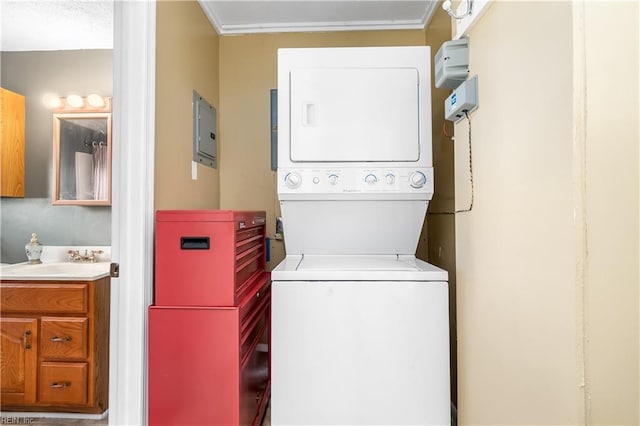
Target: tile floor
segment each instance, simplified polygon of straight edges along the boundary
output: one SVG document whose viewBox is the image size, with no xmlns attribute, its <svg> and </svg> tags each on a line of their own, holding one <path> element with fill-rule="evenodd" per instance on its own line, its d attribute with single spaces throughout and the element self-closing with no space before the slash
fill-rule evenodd
<svg viewBox="0 0 640 426">
<path fill-rule="evenodd" d="M 10 424 L 23 425 L 50 426 L 104 426 L 108 425 L 108 419 L 96 420 L 70 419 L 39 418 L 38 418 L 31 419 L 20 421 L 21 419 L 15 421 Z M 270 417 L 270 407 L 268 407 L 261 426 L 271 426 Z M 8 412 L 3 413 L 3 418 L 9 419 L 12 418 Z M 6 419 L 3 423 L 9 424 Z"/>
</svg>

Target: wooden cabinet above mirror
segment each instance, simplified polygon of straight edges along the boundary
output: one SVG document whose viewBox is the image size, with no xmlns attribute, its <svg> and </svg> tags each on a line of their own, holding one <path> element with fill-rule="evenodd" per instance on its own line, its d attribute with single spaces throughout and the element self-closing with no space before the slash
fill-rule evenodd
<svg viewBox="0 0 640 426">
<path fill-rule="evenodd" d="M 54 149 L 54 182 L 53 205 L 100 205 L 105 206 L 111 204 L 111 122 L 110 101 L 107 105 L 102 109 L 95 109 L 91 112 L 76 112 L 69 108 L 56 110 L 53 117 Z"/>
</svg>

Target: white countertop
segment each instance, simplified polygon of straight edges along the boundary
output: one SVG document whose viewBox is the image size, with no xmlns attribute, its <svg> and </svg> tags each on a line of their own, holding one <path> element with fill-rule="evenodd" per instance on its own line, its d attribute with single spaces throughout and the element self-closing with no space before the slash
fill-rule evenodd
<svg viewBox="0 0 640 426">
<path fill-rule="evenodd" d="M 43 246 L 43 251 L 41 259 L 43 263 L 37 264 L 30 264 L 26 262 L 8 265 L 1 265 L 0 270 L 0 279 L 7 280 L 40 280 L 73 281 L 90 281 L 109 276 L 111 256 L 110 246 Z M 71 262 L 68 258 L 68 250 L 77 250 L 82 254 L 87 250 L 99 250 L 103 252 L 96 256 L 98 261 L 94 263 L 88 262 Z"/>
<path fill-rule="evenodd" d="M 8 265 L 0 267 L 0 279 L 7 280 L 35 280 L 78 281 L 91 281 L 108 276 L 110 271 L 110 262 L 83 263 L 61 262 L 52 262 L 36 264 L 24 263 Z"/>
</svg>

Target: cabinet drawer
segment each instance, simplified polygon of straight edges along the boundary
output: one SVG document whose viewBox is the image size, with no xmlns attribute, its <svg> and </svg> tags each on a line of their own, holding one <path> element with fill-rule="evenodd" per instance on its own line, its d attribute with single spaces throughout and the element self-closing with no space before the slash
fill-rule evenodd
<svg viewBox="0 0 640 426">
<path fill-rule="evenodd" d="M 16 312 L 72 313 L 85 313 L 88 311 L 89 291 L 89 283 L 58 284 L 2 283 L 0 295 L 0 309 L 3 313 Z"/>
<path fill-rule="evenodd" d="M 258 246 L 264 243 L 264 231 L 263 227 L 258 227 L 247 230 L 237 232 L 236 235 L 235 251 L 236 255 L 238 255 L 256 246 Z"/>
<path fill-rule="evenodd" d="M 52 362 L 42 362 L 40 367 L 38 399 L 40 403 L 51 404 L 60 404 L 83 405 L 87 403 L 87 372 L 88 368 L 86 363 Z"/>
<path fill-rule="evenodd" d="M 240 347 L 240 355 L 241 365 L 245 364 L 250 353 L 260 341 L 260 338 L 269 325 L 269 301 L 266 297 L 257 308 L 255 314 L 249 316 L 249 322 L 241 326 Z"/>
<path fill-rule="evenodd" d="M 41 356 L 46 359 L 84 359 L 88 357 L 87 344 L 88 328 L 89 322 L 88 318 L 66 318 L 42 317 L 41 322 Z"/>
<path fill-rule="evenodd" d="M 239 308 L 241 325 L 246 325 L 246 318 L 259 311 L 259 306 L 264 299 L 270 297 L 271 288 L 270 273 L 262 273 L 256 276 L 249 283 L 251 287 L 246 289 L 243 288 L 242 299 Z"/>
<path fill-rule="evenodd" d="M 240 376 L 240 424 L 244 425 L 259 424 L 260 419 L 255 417 L 259 414 L 259 407 L 263 406 L 262 399 L 267 396 L 269 381 L 269 361 L 270 357 L 268 344 L 260 343 L 254 349 L 246 362 L 242 368 Z M 268 341 L 269 330 L 268 325 L 262 332 L 260 340 Z"/>
<path fill-rule="evenodd" d="M 263 246 L 258 246 L 246 253 L 243 253 L 243 257 L 241 259 L 237 259 L 237 265 L 235 271 L 236 279 L 236 286 L 239 287 L 253 275 L 256 271 L 264 269 L 264 251 Z"/>
</svg>

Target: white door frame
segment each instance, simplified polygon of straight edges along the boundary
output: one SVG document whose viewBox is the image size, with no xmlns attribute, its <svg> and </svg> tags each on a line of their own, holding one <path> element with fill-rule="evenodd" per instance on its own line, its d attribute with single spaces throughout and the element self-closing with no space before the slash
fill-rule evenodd
<svg viewBox="0 0 640 426">
<path fill-rule="evenodd" d="M 114 6 L 113 155 L 112 254 L 114 261 L 120 263 L 120 278 L 112 279 L 110 332 L 109 425 L 143 425 L 147 423 L 146 408 L 146 345 L 147 309 L 152 299 L 153 265 L 154 196 L 155 57 L 156 1 L 116 1 Z"/>
</svg>

